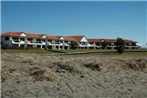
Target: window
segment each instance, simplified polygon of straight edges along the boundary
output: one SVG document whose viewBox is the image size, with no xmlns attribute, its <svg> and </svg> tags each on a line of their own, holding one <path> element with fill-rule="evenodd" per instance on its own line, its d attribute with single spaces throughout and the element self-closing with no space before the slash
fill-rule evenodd
<svg viewBox="0 0 147 98">
<path fill-rule="evenodd" d="M 129 46 L 129 43 L 126 43 L 126 46 Z"/>
<path fill-rule="evenodd" d="M 12 37 L 13 41 L 15 42 L 19 42 L 19 38 L 17 37 Z"/>
<path fill-rule="evenodd" d="M 46 39 L 42 39 L 42 42 L 46 42 Z"/>
<path fill-rule="evenodd" d="M 32 41 L 33 39 L 32 38 L 28 38 L 28 41 Z"/>
<path fill-rule="evenodd" d="M 96 43 L 97 47 L 98 46 L 102 45 L 100 43 Z"/>
<path fill-rule="evenodd" d="M 136 43 L 132 43 L 132 46 L 136 46 Z"/>
<path fill-rule="evenodd" d="M 5 37 L 5 40 L 9 40 L 9 37 Z"/>
<path fill-rule="evenodd" d="M 36 39 L 37 44 L 38 43 L 41 43 L 41 39 Z"/>
<path fill-rule="evenodd" d="M 48 40 L 48 42 L 52 43 L 52 40 Z"/>
<path fill-rule="evenodd" d="M 111 46 L 111 43 L 108 43 L 109 46 Z"/>
<path fill-rule="evenodd" d="M 27 40 L 32 43 L 33 41 L 33 39 L 32 38 L 28 38 Z"/>
<path fill-rule="evenodd" d="M 93 44 L 93 42 L 90 42 L 90 44 Z"/>
<path fill-rule="evenodd" d="M 20 38 L 21 41 L 24 41 L 24 38 Z"/>
<path fill-rule="evenodd" d="M 111 43 L 112 46 L 114 46 L 114 43 Z"/>
</svg>

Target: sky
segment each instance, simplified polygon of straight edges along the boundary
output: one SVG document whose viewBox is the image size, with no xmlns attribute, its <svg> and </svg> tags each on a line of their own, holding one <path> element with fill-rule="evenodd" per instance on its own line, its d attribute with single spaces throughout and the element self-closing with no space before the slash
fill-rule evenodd
<svg viewBox="0 0 147 98">
<path fill-rule="evenodd" d="M 115 38 L 119 37 L 136 41 L 140 44 L 144 44 L 147 40 L 147 28 L 146 24 L 147 20 L 146 21 L 147 11 L 147 2 L 143 1 L 142 2 L 136 1 L 104 1 L 106 2 L 98 1 L 75 1 L 77 2 L 71 1 L 18 1 L 2 1 L 1 4 L 1 33 L 12 31 L 22 32 L 35 33 L 41 33 L 51 35 L 62 35 L 66 36 L 73 35 L 84 35 L 89 38 Z"/>
</svg>

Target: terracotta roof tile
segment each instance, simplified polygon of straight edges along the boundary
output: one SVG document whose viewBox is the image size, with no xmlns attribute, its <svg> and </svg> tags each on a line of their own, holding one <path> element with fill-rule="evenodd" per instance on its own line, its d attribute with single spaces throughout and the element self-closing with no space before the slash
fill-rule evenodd
<svg viewBox="0 0 147 98">
<path fill-rule="evenodd" d="M 83 37 L 86 37 L 84 36 L 67 36 L 65 37 L 70 37 L 76 39 L 78 41 L 82 40 Z"/>
<path fill-rule="evenodd" d="M 124 40 L 125 43 L 138 43 L 136 41 L 130 40 Z"/>
<path fill-rule="evenodd" d="M 27 35 L 28 38 L 42 38 L 43 36 L 43 34 L 33 34 L 22 32 L 8 32 L 0 34 L 1 38 L 2 37 L 6 36 L 4 37 L 8 36 L 14 36 L 19 37 L 22 33 L 23 35 L 23 33 Z M 49 34 L 48 39 L 53 40 L 60 40 L 61 37 L 65 38 L 64 39 L 64 40 L 69 41 L 78 41 L 82 40 L 83 37 L 86 37 L 84 36 L 54 36 L 50 35 Z M 102 42 L 103 41 L 113 43 L 117 42 L 117 40 L 115 39 L 97 39 L 89 38 L 88 41 L 91 42 Z M 138 43 L 132 40 L 129 40 L 125 39 L 124 42 L 127 43 Z"/>
<path fill-rule="evenodd" d="M 27 34 L 27 38 L 42 38 L 43 35 L 41 34 L 28 34 L 27 32 L 26 36 Z"/>
<path fill-rule="evenodd" d="M 18 37 L 23 33 L 25 32 L 7 32 L 5 33 L 0 34 L 1 37 L 12 36 Z"/>
<path fill-rule="evenodd" d="M 88 41 L 91 42 L 101 42 L 101 39 L 96 39 L 88 38 Z"/>
<path fill-rule="evenodd" d="M 114 43 L 118 41 L 115 39 L 104 39 L 104 41 L 110 43 Z"/>
<path fill-rule="evenodd" d="M 76 41 L 78 40 L 73 37 L 65 36 L 64 37 L 63 36 L 64 40 L 69 41 Z"/>
<path fill-rule="evenodd" d="M 60 40 L 61 36 L 54 36 L 50 35 L 49 34 L 48 39 L 53 40 Z"/>
</svg>

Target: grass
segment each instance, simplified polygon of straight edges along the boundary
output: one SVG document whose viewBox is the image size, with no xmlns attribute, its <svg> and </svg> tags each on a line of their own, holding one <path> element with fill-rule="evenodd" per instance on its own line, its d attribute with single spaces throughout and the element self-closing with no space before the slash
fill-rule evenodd
<svg viewBox="0 0 147 98">
<path fill-rule="evenodd" d="M 142 57 L 147 57 L 147 51 L 137 50 L 126 50 L 126 52 L 120 55 L 115 51 L 117 50 L 101 50 L 95 49 L 97 50 L 91 49 L 78 49 L 72 50 L 74 49 L 65 50 L 49 51 L 42 49 L 30 49 L 26 50 L 18 49 L 1 49 L 1 53 L 13 53 L 11 54 L 16 53 L 21 53 L 34 54 L 32 53 L 37 54 L 58 54 L 60 53 L 61 55 L 61 52 L 69 53 L 78 52 L 96 52 L 98 53 L 85 54 L 71 55 L 72 56 L 124 56 L 128 57 L 126 56 L 139 57 L 137 56 Z"/>
<path fill-rule="evenodd" d="M 58 50 L 60 51 L 68 53 L 67 52 L 69 53 L 74 52 L 93 52 L 106 51 L 115 51 L 113 50 L 106 50 L 94 49 L 71 49 L 67 50 Z"/>
<path fill-rule="evenodd" d="M 101 51 L 99 52 L 90 54 L 86 54 L 72 55 L 66 55 L 70 57 L 70 56 L 74 57 L 72 56 L 79 57 L 97 57 L 101 56 L 110 57 L 114 56 L 115 57 L 145 57 L 146 59 L 147 55 L 147 52 L 143 51 L 135 51 L 137 52 L 128 51 L 122 54 L 119 54 L 115 51 Z"/>
<path fill-rule="evenodd" d="M 20 49 L 1 49 L 1 53 L 22 53 L 33 54 L 31 53 L 40 54 L 52 54 L 56 52 L 47 51 L 43 49 L 30 49 L 26 50 Z"/>
</svg>

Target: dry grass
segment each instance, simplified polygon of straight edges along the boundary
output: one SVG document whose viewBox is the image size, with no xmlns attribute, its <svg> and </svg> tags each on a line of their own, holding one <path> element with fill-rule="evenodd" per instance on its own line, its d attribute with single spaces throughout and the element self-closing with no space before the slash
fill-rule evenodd
<svg viewBox="0 0 147 98">
<path fill-rule="evenodd" d="M 130 57 L 126 58 L 112 56 L 106 57 L 75 57 L 61 56 L 55 57 L 57 56 L 52 56 L 33 54 L 10 54 L 4 53 L 2 57 L 2 82 L 14 76 L 15 78 L 15 72 L 23 76 L 27 74 L 30 78 L 31 77 L 37 81 L 41 81 L 45 80 L 49 81 L 53 81 L 58 79 L 58 73 L 63 73 L 67 72 L 73 74 L 78 74 L 84 76 L 92 71 L 105 72 L 107 72 L 111 70 L 115 70 L 120 69 L 129 70 L 142 71 L 146 70 L 147 63 L 147 59 L 139 57 L 140 58 L 134 58 Z"/>
<path fill-rule="evenodd" d="M 136 57 L 132 56 L 125 57 L 127 56 L 108 55 L 110 56 L 73 56 L 50 56 L 43 54 L 23 54 L 25 53 L 17 54 L 13 54 L 3 53 L 1 58 L 2 62 L 1 76 L 2 82 L 2 94 L 3 98 L 11 98 L 12 96 L 15 98 L 46 98 L 46 96 L 50 98 L 63 98 L 71 96 L 75 98 L 81 97 L 82 98 L 86 98 L 85 94 L 87 94 L 89 98 L 97 98 L 99 95 L 108 97 L 111 96 L 114 98 L 116 97 L 125 98 L 140 98 L 146 98 L 146 88 L 147 82 L 146 84 L 147 62 L 147 58 L 140 56 Z M 117 93 L 119 92 L 126 92 L 124 93 Z M 125 95 L 131 95 L 129 97 Z"/>
<path fill-rule="evenodd" d="M 49 69 L 42 67 L 44 68 L 38 67 L 31 67 L 33 68 L 29 68 L 29 72 L 28 72 L 30 76 L 32 76 L 35 80 L 36 81 L 41 81 L 45 80 L 49 81 L 53 81 L 57 79 L 57 76 L 54 74 L 56 73 L 54 73 Z"/>
</svg>

